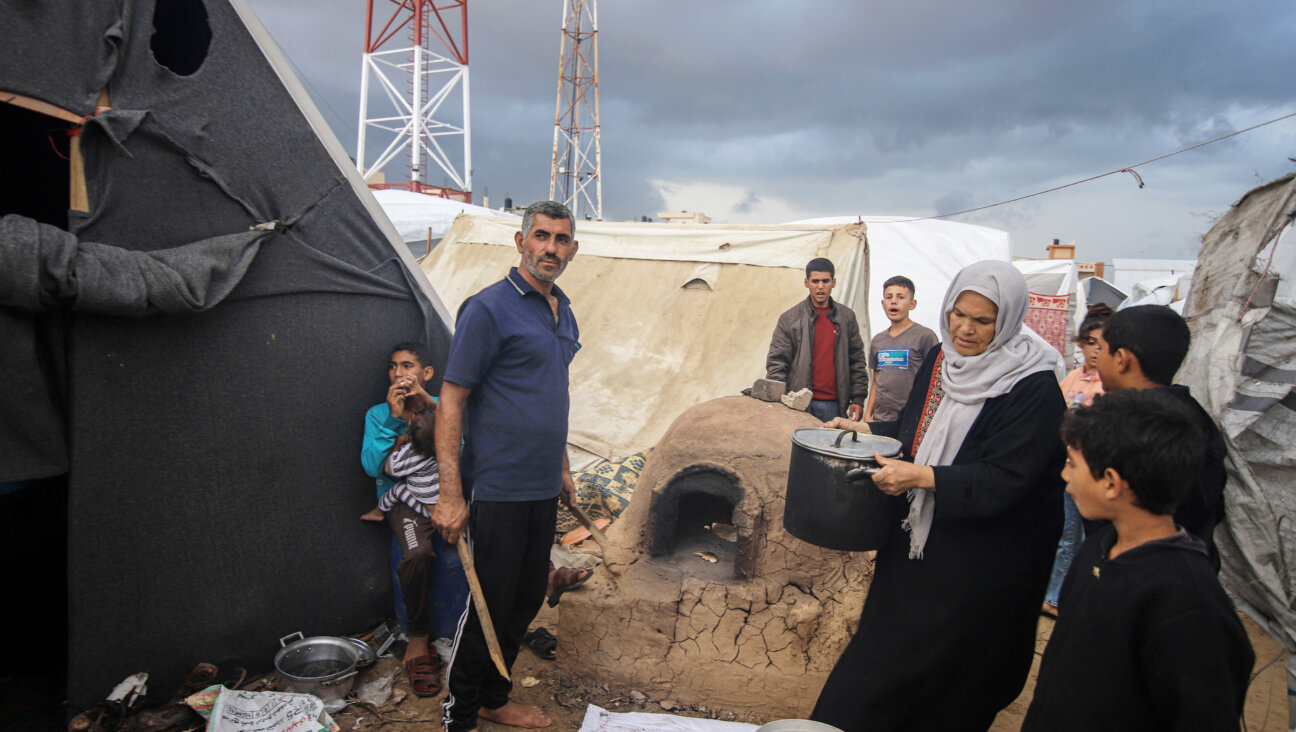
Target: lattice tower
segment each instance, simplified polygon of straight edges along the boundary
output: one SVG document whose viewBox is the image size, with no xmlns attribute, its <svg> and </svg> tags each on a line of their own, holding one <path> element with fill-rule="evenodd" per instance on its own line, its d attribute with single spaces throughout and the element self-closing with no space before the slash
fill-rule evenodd
<svg viewBox="0 0 1296 732">
<path fill-rule="evenodd" d="M 596 0 L 563 0 L 564 10 L 559 65 L 559 75 L 549 196 L 566 204 L 579 219 L 583 212 L 598 220 L 602 220 L 601 153 L 599 113 L 598 33 Z"/>
<path fill-rule="evenodd" d="M 397 187 L 471 202 L 472 179 L 467 10 L 467 0 L 367 0 L 367 9 L 356 164 L 366 179 L 403 154 L 408 158 L 408 181 L 374 187 Z M 426 179 L 434 164 L 443 171 L 450 185 L 432 185 Z M 369 132 L 384 149 L 371 160 L 367 160 L 366 145 Z M 370 100 L 371 83 L 379 92 Z"/>
</svg>

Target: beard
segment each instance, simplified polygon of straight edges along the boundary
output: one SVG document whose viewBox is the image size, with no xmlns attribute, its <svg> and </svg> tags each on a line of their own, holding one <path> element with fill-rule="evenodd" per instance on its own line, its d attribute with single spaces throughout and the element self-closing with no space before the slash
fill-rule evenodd
<svg viewBox="0 0 1296 732">
<path fill-rule="evenodd" d="M 563 272 L 569 262 L 547 255 L 533 255 L 528 251 L 524 251 L 522 258 L 523 264 L 526 270 L 538 280 L 546 282 L 554 282 Z M 551 273 L 541 270 L 539 265 L 542 260 L 549 260 L 557 263 L 557 269 Z"/>
</svg>

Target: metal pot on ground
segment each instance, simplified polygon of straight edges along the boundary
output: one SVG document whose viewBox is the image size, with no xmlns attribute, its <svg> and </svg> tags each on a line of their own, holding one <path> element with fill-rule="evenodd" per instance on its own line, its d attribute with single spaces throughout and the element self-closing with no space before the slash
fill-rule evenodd
<svg viewBox="0 0 1296 732">
<path fill-rule="evenodd" d="M 298 632 L 280 639 L 281 648 L 275 655 L 274 664 L 278 677 L 278 690 L 315 695 L 326 703 L 343 700 L 352 689 L 359 667 L 372 664 L 377 656 L 368 645 L 356 639 L 325 636 L 306 638 Z"/>
<path fill-rule="evenodd" d="M 886 543 L 903 499 L 884 494 L 869 479 L 879 468 L 873 453 L 888 457 L 898 455 L 901 447 L 900 441 L 887 437 L 826 428 L 801 428 L 793 431 L 784 520 L 785 529 L 798 539 L 829 549 L 851 551 L 868 551 L 882 548 Z"/>
</svg>

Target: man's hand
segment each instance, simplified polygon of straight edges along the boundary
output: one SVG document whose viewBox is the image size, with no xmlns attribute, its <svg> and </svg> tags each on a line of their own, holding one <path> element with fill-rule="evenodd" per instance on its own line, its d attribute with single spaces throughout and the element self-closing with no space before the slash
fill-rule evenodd
<svg viewBox="0 0 1296 732">
<path fill-rule="evenodd" d="M 462 497 L 449 497 L 443 495 L 433 509 L 431 516 L 432 522 L 447 542 L 451 544 L 456 544 L 459 538 L 463 535 L 469 514 L 468 507 Z"/>
<path fill-rule="evenodd" d="M 861 406 L 857 404 L 849 404 L 847 411 L 847 417 L 852 421 L 860 421 L 862 412 L 863 411 Z"/>
<path fill-rule="evenodd" d="M 875 452 L 874 459 L 882 468 L 871 477 L 878 488 L 889 495 L 899 495 L 915 488 L 935 491 L 934 474 L 930 466 L 917 465 L 900 459 L 882 457 L 879 453 Z"/>
<path fill-rule="evenodd" d="M 575 505 L 576 499 L 576 488 L 571 474 L 568 470 L 564 469 L 562 476 L 562 489 L 559 495 L 560 502 L 569 509 Z"/>
</svg>

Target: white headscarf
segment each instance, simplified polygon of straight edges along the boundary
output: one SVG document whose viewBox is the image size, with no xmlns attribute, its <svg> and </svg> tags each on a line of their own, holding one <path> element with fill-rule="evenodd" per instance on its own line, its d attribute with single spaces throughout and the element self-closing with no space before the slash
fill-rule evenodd
<svg viewBox="0 0 1296 732">
<path fill-rule="evenodd" d="M 946 293 L 942 304 L 940 325 L 943 355 L 941 376 L 944 394 L 914 458 L 917 465 L 950 465 L 954 459 L 986 400 L 1008 393 L 1022 378 L 1040 371 L 1061 372 L 1061 354 L 1027 329 L 1023 333 L 1023 321 L 1029 306 L 1029 294 L 1024 276 L 1009 263 L 1000 261 L 983 261 L 967 266 L 957 274 Z M 995 334 L 987 350 L 975 356 L 961 356 L 954 347 L 949 328 L 949 316 L 959 295 L 968 291 L 974 292 L 991 300 L 998 307 Z M 908 492 L 910 511 L 903 525 L 910 531 L 910 559 L 921 559 L 933 520 L 936 492 L 914 488 Z"/>
</svg>

